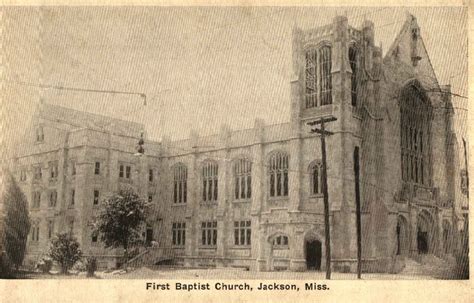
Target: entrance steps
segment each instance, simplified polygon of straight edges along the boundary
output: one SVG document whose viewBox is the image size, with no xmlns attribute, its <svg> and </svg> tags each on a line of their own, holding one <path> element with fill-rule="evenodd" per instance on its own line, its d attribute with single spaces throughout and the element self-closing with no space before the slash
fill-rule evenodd
<svg viewBox="0 0 474 303">
<path fill-rule="evenodd" d="M 126 266 L 132 268 L 137 268 L 145 266 L 151 266 L 164 261 L 169 261 L 173 260 L 174 256 L 174 252 L 173 248 L 169 247 L 148 247 L 147 249 L 128 261 Z"/>
<path fill-rule="evenodd" d="M 431 254 L 427 254 L 425 255 L 418 255 L 416 259 L 410 258 L 406 258 L 405 263 L 405 267 L 400 273 L 401 275 L 420 276 L 443 277 L 449 276 L 453 271 L 455 264 L 455 259 L 447 257 L 446 259 L 443 259 Z"/>
</svg>

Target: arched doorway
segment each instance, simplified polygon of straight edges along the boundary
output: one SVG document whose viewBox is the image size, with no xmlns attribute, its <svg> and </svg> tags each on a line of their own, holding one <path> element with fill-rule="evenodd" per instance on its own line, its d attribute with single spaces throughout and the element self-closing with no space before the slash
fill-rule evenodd
<svg viewBox="0 0 474 303">
<path fill-rule="evenodd" d="M 408 232 L 407 225 L 408 227 L 407 220 L 401 215 L 399 215 L 397 220 L 396 233 L 396 239 L 397 243 L 396 248 L 397 246 L 396 254 L 399 255 L 407 255 L 408 253 Z"/>
<path fill-rule="evenodd" d="M 433 242 L 434 236 L 433 234 L 434 222 L 431 216 L 428 211 L 423 210 L 417 217 L 417 250 L 419 254 L 427 254 L 433 250 Z"/>
<path fill-rule="evenodd" d="M 304 239 L 303 247 L 305 256 L 306 266 L 308 270 L 324 270 L 325 266 L 322 262 L 322 257 L 325 252 L 324 247 L 322 243 L 322 237 L 317 230 L 311 229 L 306 232 Z"/>
<path fill-rule="evenodd" d="M 307 269 L 310 270 L 321 270 L 322 247 L 322 243 L 318 240 L 306 240 L 305 243 L 305 250 Z"/>
</svg>

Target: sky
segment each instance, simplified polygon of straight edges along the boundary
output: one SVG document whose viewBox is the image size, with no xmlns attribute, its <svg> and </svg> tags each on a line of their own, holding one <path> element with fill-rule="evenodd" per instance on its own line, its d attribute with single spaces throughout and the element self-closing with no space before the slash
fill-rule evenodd
<svg viewBox="0 0 474 303">
<path fill-rule="evenodd" d="M 374 7 L 370 8 L 337 7 L 333 8 L 307 7 L 219 7 L 161 7 L 17 7 L 5 8 L 2 27 L 2 76 L 3 118 L 6 123 L 2 145 L 12 147 L 23 135 L 35 107 L 39 101 L 143 123 L 150 138 L 158 140 L 165 136 L 174 139 L 186 138 L 193 129 L 202 135 L 218 133 L 223 123 L 234 129 L 252 128 L 255 118 L 263 118 L 267 124 L 289 122 L 290 100 L 290 80 L 292 75 L 291 52 L 291 33 L 294 25 L 306 29 L 328 24 L 337 15 L 347 15 L 350 25 L 357 27 L 366 19 L 374 21 L 376 44 L 387 51 L 406 19 L 407 11 L 415 16 L 421 28 L 421 34 L 440 84 L 451 84 L 454 93 L 464 96 L 468 94 L 467 71 L 467 10 L 459 7 L 417 8 Z M 146 107 L 139 95 L 101 94 L 37 88 L 36 84 L 145 93 L 147 97 Z M 456 126 L 461 136 L 466 132 L 467 98 L 454 98 Z"/>
</svg>

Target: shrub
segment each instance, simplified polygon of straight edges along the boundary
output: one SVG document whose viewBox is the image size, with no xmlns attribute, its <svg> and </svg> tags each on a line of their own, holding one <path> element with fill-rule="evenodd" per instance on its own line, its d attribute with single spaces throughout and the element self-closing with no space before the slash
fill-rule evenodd
<svg viewBox="0 0 474 303">
<path fill-rule="evenodd" d="M 82 252 L 79 248 L 79 244 L 76 239 L 69 233 L 62 233 L 57 235 L 52 239 L 51 243 L 49 255 L 54 261 L 58 262 L 61 267 L 61 273 L 67 274 L 69 269 L 71 269 L 76 262 L 80 260 L 82 256 Z"/>
<path fill-rule="evenodd" d="M 4 279 L 5 278 L 10 278 L 11 276 L 12 263 L 9 259 L 7 254 L 5 253 L 0 252 L 0 278 Z"/>
</svg>

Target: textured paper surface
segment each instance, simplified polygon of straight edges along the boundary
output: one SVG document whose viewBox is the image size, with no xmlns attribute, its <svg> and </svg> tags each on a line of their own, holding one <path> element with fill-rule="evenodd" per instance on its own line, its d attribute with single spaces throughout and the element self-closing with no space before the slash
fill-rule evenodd
<svg viewBox="0 0 474 303">
<path fill-rule="evenodd" d="M 202 280 L 198 279 L 190 281 L 183 280 L 169 281 L 146 279 L 148 280 L 113 280 L 103 279 L 69 280 L 0 280 L 0 301 L 5 302 L 157 302 L 269 302 L 339 302 L 343 301 L 364 302 L 471 302 L 473 295 L 473 286 L 471 280 L 463 281 L 432 280 L 428 281 L 409 280 L 401 281 L 348 280 L 314 281 L 328 284 L 330 291 L 301 291 L 297 292 L 285 291 L 250 292 L 240 291 L 227 292 L 223 291 L 177 291 L 145 290 L 146 282 L 166 283 L 181 282 L 190 282 L 211 283 L 220 282 L 235 283 L 235 280 Z M 171 1 L 120 1 L 116 2 L 96 1 L 74 1 L 73 4 L 104 5 L 201 5 L 209 6 L 218 5 L 246 6 L 253 5 L 314 6 L 327 4 L 320 1 L 259 1 L 255 3 L 248 1 L 233 2 L 227 1 L 199 1 L 186 3 Z M 393 1 L 388 2 L 343 1 L 330 3 L 331 6 L 348 6 L 340 9 L 340 15 L 347 11 L 350 18 L 351 5 L 383 6 L 409 6 L 413 5 L 432 6 L 464 5 L 469 7 L 469 38 L 472 42 L 472 3 L 457 1 L 425 1 L 421 2 Z M 2 129 L 4 129 L 9 109 L 7 96 L 2 93 L 1 107 Z M 60 2 L 52 1 L 31 2 L 3 1 L 3 3 L 14 5 L 38 5 L 65 4 Z M 472 106 L 470 102 L 465 102 L 470 110 L 467 117 L 468 126 L 468 137 L 471 142 L 473 138 L 470 131 L 472 122 Z M 11 137 L 13 133 L 7 130 L 0 134 L 2 145 L 12 143 Z M 249 279 L 241 282 L 247 282 L 256 287 L 258 283 L 265 281 Z M 293 283 L 303 289 L 305 281 L 287 281 Z M 473 227 L 470 223 L 471 245 L 474 238 L 472 234 Z M 469 70 L 472 70 L 473 59 L 469 58 Z M 469 96 L 473 87 L 469 80 Z M 2 64 L 8 64 L 8 60 L 2 59 Z M 472 217 L 472 209 L 469 216 Z"/>
</svg>

